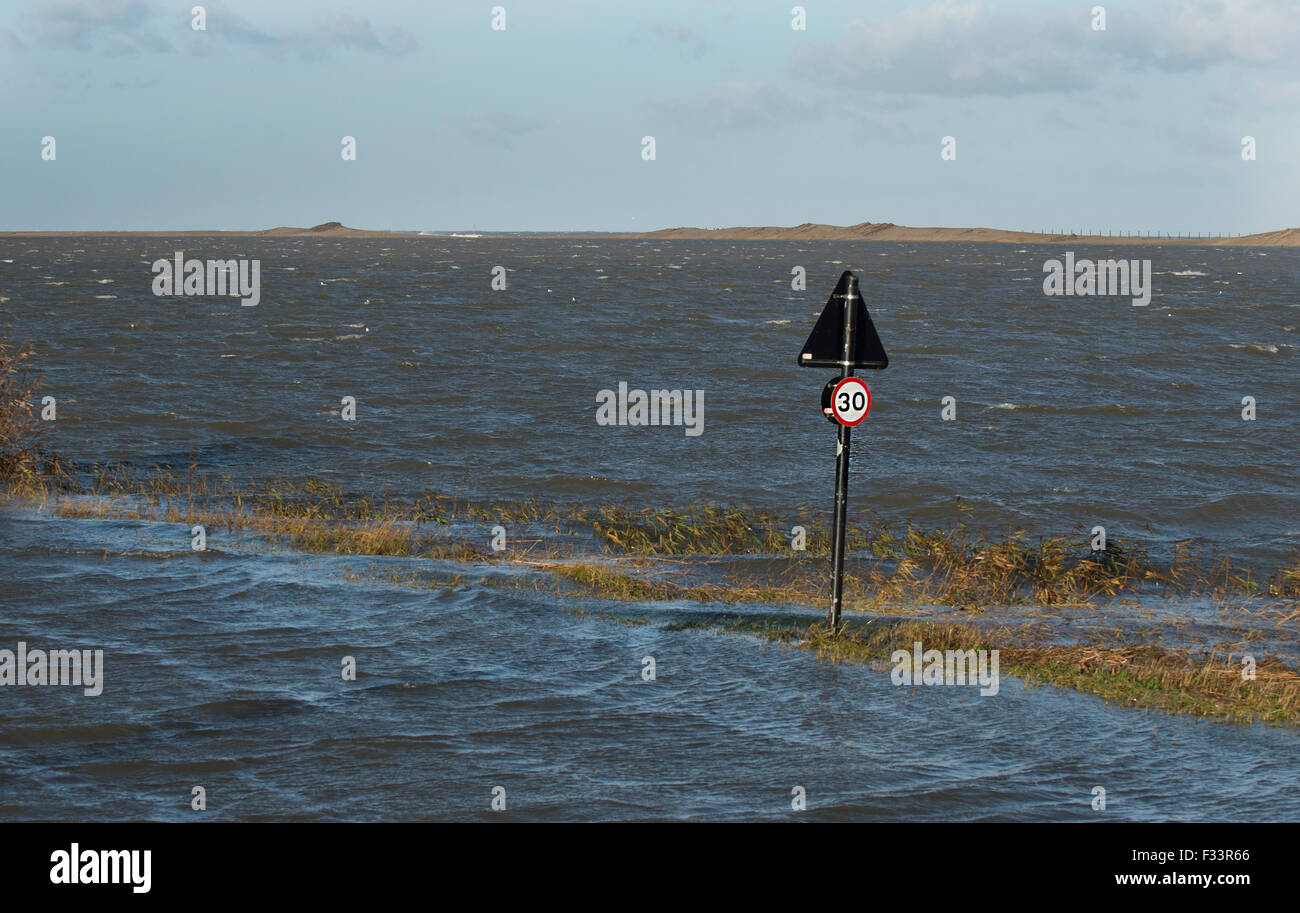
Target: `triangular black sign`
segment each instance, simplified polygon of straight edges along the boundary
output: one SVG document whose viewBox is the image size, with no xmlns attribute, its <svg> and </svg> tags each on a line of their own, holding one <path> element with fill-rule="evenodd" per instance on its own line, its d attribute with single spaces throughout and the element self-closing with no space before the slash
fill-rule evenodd
<svg viewBox="0 0 1300 913">
<path fill-rule="evenodd" d="M 797 361 L 801 366 L 842 368 L 844 359 L 844 346 L 845 298 L 849 298 L 854 309 L 853 346 L 849 360 L 853 368 L 882 369 L 888 367 L 888 359 L 859 291 L 857 277 L 850 271 L 845 271 L 841 276 L 834 291 L 808 339 L 800 351 Z"/>
</svg>

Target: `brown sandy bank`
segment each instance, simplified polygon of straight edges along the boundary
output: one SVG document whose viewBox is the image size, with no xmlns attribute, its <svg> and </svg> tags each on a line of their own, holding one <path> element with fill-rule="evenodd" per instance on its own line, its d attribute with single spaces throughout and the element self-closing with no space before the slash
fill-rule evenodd
<svg viewBox="0 0 1300 913">
<path fill-rule="evenodd" d="M 491 237 L 643 239 L 652 240 L 807 241 L 873 241 L 910 243 L 961 242 L 1036 244 L 1161 245 L 1267 247 L 1300 247 L 1300 228 L 1290 228 L 1235 237 L 1140 236 L 1021 232 L 982 227 L 966 228 L 917 227 L 865 222 L 850 226 L 807 223 L 791 227 L 737 227 L 713 229 L 682 227 L 635 233 L 605 232 L 474 232 L 474 236 Z M 380 231 L 352 228 L 335 221 L 306 228 L 285 226 L 255 231 L 186 230 L 130 231 L 0 231 L 0 238 L 140 236 L 145 237 L 306 237 L 333 238 L 450 238 L 454 232 L 419 233 L 412 231 Z"/>
</svg>

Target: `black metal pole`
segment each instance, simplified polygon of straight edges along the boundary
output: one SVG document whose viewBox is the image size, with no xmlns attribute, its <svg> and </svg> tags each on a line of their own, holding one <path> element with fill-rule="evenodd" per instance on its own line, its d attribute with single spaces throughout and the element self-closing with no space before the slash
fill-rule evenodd
<svg viewBox="0 0 1300 913">
<path fill-rule="evenodd" d="M 848 475 L 850 456 L 851 428 L 842 424 L 838 428 L 837 445 L 835 510 L 833 534 L 833 577 L 832 600 L 828 621 L 832 634 L 838 633 L 841 622 L 843 594 L 843 574 L 846 539 L 846 522 Z M 845 309 L 842 359 L 842 379 L 851 377 L 856 333 L 855 319 L 856 313 L 856 301 L 859 295 L 857 278 L 851 276 L 843 303 Z"/>
<path fill-rule="evenodd" d="M 840 627 L 842 610 L 844 555 L 846 540 L 846 527 L 847 489 L 851 431 L 849 427 L 841 425 L 839 429 L 837 451 L 835 509 L 833 549 L 833 582 L 832 601 L 828 619 L 832 633 L 837 633 Z"/>
</svg>

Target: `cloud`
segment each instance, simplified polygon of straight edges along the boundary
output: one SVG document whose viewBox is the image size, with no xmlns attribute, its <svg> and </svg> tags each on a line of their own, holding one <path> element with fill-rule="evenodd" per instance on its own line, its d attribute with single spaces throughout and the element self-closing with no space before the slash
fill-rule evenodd
<svg viewBox="0 0 1300 913">
<path fill-rule="evenodd" d="M 1250 66 L 1294 65 L 1300 60 L 1300 8 L 1293 0 L 1181 0 L 1166 7 L 1159 23 L 1164 36 L 1159 63 L 1165 69 L 1201 69 L 1220 64 L 1236 64 Z"/>
<path fill-rule="evenodd" d="M 367 19 L 344 14 L 328 18 L 309 32 L 287 38 L 289 43 L 296 44 L 299 51 L 354 50 L 391 56 L 400 56 L 411 52 L 417 47 L 415 36 L 399 28 L 386 29 L 380 36 Z"/>
<path fill-rule="evenodd" d="M 214 15 L 211 11 L 208 18 L 208 32 L 216 41 L 262 49 L 274 54 L 289 54 L 305 59 L 321 59 L 330 57 L 333 53 L 354 51 L 389 56 L 402 56 L 414 50 L 419 45 L 415 37 L 404 29 L 394 28 L 377 31 L 368 19 L 344 13 L 325 16 L 310 28 L 291 31 L 274 32 L 259 28 L 237 15 L 229 14 Z"/>
<path fill-rule="evenodd" d="M 1269 78 L 1249 80 L 1234 99 L 1239 105 L 1242 97 L 1268 106 L 1294 109 L 1300 106 L 1300 80 L 1281 81 Z"/>
<path fill-rule="evenodd" d="M 926 7 L 909 9 L 890 19 L 879 21 L 855 20 L 830 47 L 809 48 L 795 57 L 795 70 L 835 83 L 882 93 L 950 95 L 1010 95 L 1081 88 L 1091 83 L 1090 68 L 1081 55 L 1083 39 L 1091 38 L 1086 20 L 1077 16 L 1068 21 L 1059 11 L 1032 21 L 1021 15 L 1005 14 L 979 3 L 946 0 Z"/>
<path fill-rule="evenodd" d="M 325 58 L 336 52 L 356 52 L 398 56 L 410 53 L 419 44 L 412 34 L 400 28 L 377 30 L 367 18 L 344 13 L 321 15 L 312 26 L 298 30 L 272 31 L 257 27 L 236 14 L 208 5 L 206 32 L 191 32 L 189 8 L 164 10 L 147 0 L 44 0 L 34 6 L 29 21 L 39 45 L 109 55 L 175 51 L 173 44 L 165 36 L 201 36 L 207 43 L 191 50 L 208 54 L 221 44 L 262 49 L 275 54 L 290 54 L 307 59 Z"/>
<path fill-rule="evenodd" d="M 113 56 L 151 52 L 172 51 L 172 46 L 154 27 L 155 10 L 145 0 L 48 0 L 35 6 L 32 11 L 32 26 L 38 43 L 50 47 L 94 52 Z"/>
<path fill-rule="evenodd" d="M 849 24 L 833 42 L 800 50 L 792 62 L 795 72 L 826 82 L 882 95 L 1013 96 L 1044 92 L 1068 92 L 1086 89 L 1114 70 L 1205 71 L 1217 67 L 1296 66 L 1300 44 L 1300 20 L 1294 0 L 1167 0 L 1138 12 L 1110 5 L 1106 31 L 1092 31 L 1090 7 L 1007 12 L 977 0 L 943 0 L 880 20 L 859 19 Z"/>
<path fill-rule="evenodd" d="M 648 35 L 675 46 L 694 59 L 702 57 L 706 48 L 706 42 L 695 29 L 679 21 L 659 18 L 647 21 L 641 30 L 634 37 L 639 40 L 643 35 Z"/>
<path fill-rule="evenodd" d="M 513 149 L 515 141 L 529 134 L 545 128 L 550 125 L 550 121 L 538 118 L 516 115 L 506 112 L 493 112 L 489 113 L 466 115 L 452 115 L 445 118 L 453 127 L 467 137 L 482 145 L 493 146 L 506 149 Z"/>
<path fill-rule="evenodd" d="M 820 116 L 822 103 L 814 96 L 776 86 L 766 81 L 731 81 L 706 85 L 698 95 L 690 98 L 664 101 L 655 104 L 656 116 L 680 119 L 696 131 L 708 133 L 730 132 L 771 127 L 785 127 Z"/>
</svg>

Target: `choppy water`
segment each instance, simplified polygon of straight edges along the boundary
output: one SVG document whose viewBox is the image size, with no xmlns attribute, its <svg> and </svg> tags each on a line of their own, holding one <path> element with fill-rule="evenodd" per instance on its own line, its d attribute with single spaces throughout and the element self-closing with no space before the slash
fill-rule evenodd
<svg viewBox="0 0 1300 913">
<path fill-rule="evenodd" d="M 1154 262 L 1155 298 L 1143 309 L 1122 298 L 1045 298 L 1041 265 L 1063 249 L 990 245 L 483 240 L 131 239 L 0 240 L 0 318 L 12 339 L 37 342 L 46 388 L 60 403 L 50 443 L 74 461 L 188 462 L 237 477 L 324 475 L 357 492 L 456 490 L 467 496 L 676 505 L 707 498 L 781 511 L 831 502 L 834 433 L 816 409 L 825 371 L 798 369 L 793 359 L 841 270 L 856 269 L 892 365 L 871 375 L 873 411 L 856 440 L 851 502 L 884 518 L 951 524 L 958 495 L 991 525 L 1013 520 L 1046 535 L 1094 525 L 1157 545 L 1192 536 L 1267 568 L 1300 544 L 1295 385 L 1300 318 L 1300 252 L 1135 247 Z M 190 786 L 208 788 L 210 818 L 458 818 L 487 816 L 492 786 L 506 786 L 510 817 L 563 818 L 788 817 L 791 787 L 806 787 L 810 816 L 838 818 L 1297 818 L 1295 734 L 1170 718 L 1006 680 L 996 699 L 953 688 L 896 689 L 878 668 L 825 665 L 801 650 L 664 626 L 722 609 L 661 603 L 617 608 L 645 626 L 601 618 L 608 604 L 497 586 L 418 591 L 346 578 L 370 561 L 269 551 L 252 540 L 216 540 L 199 556 L 176 525 L 57 519 L 22 509 L 0 513 L 0 645 L 103 646 L 108 670 L 103 696 L 52 688 L 0 688 L 0 817 L 190 819 Z M 179 249 L 196 258 L 260 257 L 263 302 L 153 297 L 149 264 Z M 704 390 L 704 432 L 597 425 L 596 392 L 618 386 Z M 341 656 L 357 657 L 358 681 L 339 680 Z M 808 292 L 790 290 L 791 267 L 807 268 Z M 357 398 L 357 422 L 340 421 L 340 398 Z M 1098 784 L 1111 796 L 1104 815 L 1088 806 Z M 1241 421 L 1242 396 L 1256 397 L 1259 420 Z M 943 396 L 957 398 L 958 420 L 940 421 Z M 644 655 L 657 660 L 657 681 L 640 680 Z M 507 290 L 489 288 L 496 264 L 507 267 Z M 1079 245 L 1078 257 L 1111 254 Z"/>
</svg>

